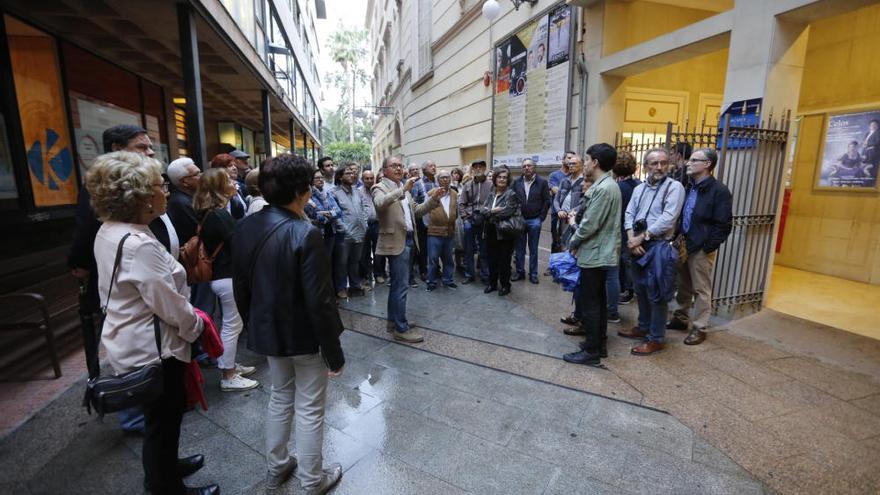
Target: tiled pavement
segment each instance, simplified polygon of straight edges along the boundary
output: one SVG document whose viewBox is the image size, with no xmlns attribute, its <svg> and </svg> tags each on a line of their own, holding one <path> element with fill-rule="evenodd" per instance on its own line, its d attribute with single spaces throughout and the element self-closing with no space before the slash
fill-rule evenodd
<svg viewBox="0 0 880 495">
<path fill-rule="evenodd" d="M 524 378 L 347 330 L 342 340 L 349 360 L 343 376 L 330 383 L 325 442 L 326 460 L 342 462 L 346 472 L 335 494 L 454 494 L 697 493 L 762 494 L 766 489 L 738 465 L 669 414 Z M 102 423 L 88 417 L 79 407 L 81 386 L 75 386 L 0 443 L 0 493 L 141 493 L 140 439 L 121 435 L 111 417 Z M 200 452 L 208 456 L 207 466 L 188 480 L 191 484 L 218 482 L 226 493 L 264 493 L 263 422 L 268 395 L 264 387 L 241 394 L 222 394 L 217 390 L 217 371 L 206 372 L 209 411 L 186 414 L 182 436 L 182 455 Z M 241 350 L 242 361 L 260 366 L 256 379 L 267 381 L 265 360 Z M 278 493 L 300 493 L 295 479 Z"/>
<path fill-rule="evenodd" d="M 719 329 L 701 346 L 683 346 L 684 332 L 669 331 L 670 348 L 652 357 L 635 357 L 628 353 L 633 342 L 613 335 L 623 325 L 634 325 L 636 305 L 621 306 L 623 324 L 609 324 L 609 358 L 604 360 L 607 370 L 570 365 L 560 360 L 561 353 L 574 351 L 577 339 L 563 335 L 558 318 L 570 311 L 570 299 L 544 276 L 539 285 L 516 281 L 510 298 L 499 298 L 496 293 L 485 295 L 474 285 L 426 293 L 422 287 L 409 291 L 409 319 L 428 335 L 421 349 L 555 384 L 666 411 L 730 457 L 777 493 L 880 493 L 880 380 Z M 343 303 L 343 317 L 349 327 L 386 339 L 384 317 L 387 288 L 378 287 L 374 293 Z M 764 319 L 772 326 L 774 317 Z"/>
</svg>

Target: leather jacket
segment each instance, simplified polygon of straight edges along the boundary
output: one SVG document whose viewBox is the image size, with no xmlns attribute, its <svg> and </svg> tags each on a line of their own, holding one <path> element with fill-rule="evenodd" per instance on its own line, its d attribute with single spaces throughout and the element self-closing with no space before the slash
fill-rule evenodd
<svg viewBox="0 0 880 495">
<path fill-rule="evenodd" d="M 290 211 L 270 204 L 260 211 L 239 221 L 232 239 L 233 263 L 233 287 L 236 304 L 248 330 L 248 349 L 260 354 L 272 356 L 290 356 L 321 353 L 330 370 L 338 370 L 346 363 L 339 339 L 343 329 L 330 276 L 331 266 L 320 230 L 305 219 L 298 218 Z"/>
</svg>

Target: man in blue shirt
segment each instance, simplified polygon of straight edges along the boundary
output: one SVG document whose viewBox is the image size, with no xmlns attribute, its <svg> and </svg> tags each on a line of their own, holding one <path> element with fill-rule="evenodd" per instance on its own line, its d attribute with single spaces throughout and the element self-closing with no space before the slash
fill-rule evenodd
<svg viewBox="0 0 880 495">
<path fill-rule="evenodd" d="M 678 267 L 676 301 L 678 306 L 666 328 L 691 331 L 683 343 L 696 346 L 705 340 L 711 312 L 711 303 L 713 270 L 718 249 L 727 238 L 732 228 L 732 196 L 727 187 L 711 176 L 719 157 L 714 150 L 706 148 L 695 150 L 686 164 L 689 181 L 679 225 L 679 232 L 684 236 L 688 253 L 686 262 Z M 693 319 L 688 315 L 693 308 Z"/>
</svg>

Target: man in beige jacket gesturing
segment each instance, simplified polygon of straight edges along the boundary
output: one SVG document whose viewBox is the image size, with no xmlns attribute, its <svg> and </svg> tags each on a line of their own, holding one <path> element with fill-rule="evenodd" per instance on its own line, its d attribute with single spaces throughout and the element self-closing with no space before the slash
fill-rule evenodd
<svg viewBox="0 0 880 495">
<path fill-rule="evenodd" d="M 395 340 L 410 343 L 418 343 L 424 340 L 420 334 L 410 329 L 406 316 L 406 305 L 411 255 L 413 247 L 418 247 L 417 240 L 414 236 L 416 220 L 441 204 L 439 199 L 445 192 L 443 188 L 438 187 L 433 189 L 424 203 L 418 205 L 414 202 L 410 193 L 417 178 L 411 178 L 402 183 L 404 168 L 400 155 L 384 158 L 382 166 L 383 180 L 372 187 L 371 192 L 379 223 L 379 233 L 376 251 L 376 255 L 386 256 L 389 264 L 391 287 L 389 292 L 387 309 L 388 317 L 387 329 L 393 333 Z"/>
</svg>

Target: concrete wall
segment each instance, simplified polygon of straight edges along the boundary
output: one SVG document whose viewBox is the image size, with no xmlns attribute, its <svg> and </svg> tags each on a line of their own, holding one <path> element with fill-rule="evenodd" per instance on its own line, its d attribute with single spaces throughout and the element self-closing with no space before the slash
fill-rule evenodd
<svg viewBox="0 0 880 495">
<path fill-rule="evenodd" d="M 777 264 L 874 284 L 880 284 L 880 199 L 877 192 L 813 191 L 816 170 L 820 163 L 826 115 L 830 112 L 880 108 L 880 60 L 874 55 L 880 43 L 880 6 L 872 6 L 849 13 L 815 22 L 810 27 L 798 112 L 801 116 L 797 152 L 792 171 L 790 204 L 781 251 L 776 258 Z"/>
</svg>

